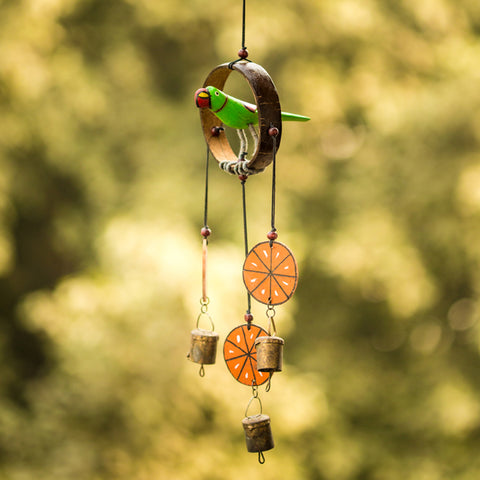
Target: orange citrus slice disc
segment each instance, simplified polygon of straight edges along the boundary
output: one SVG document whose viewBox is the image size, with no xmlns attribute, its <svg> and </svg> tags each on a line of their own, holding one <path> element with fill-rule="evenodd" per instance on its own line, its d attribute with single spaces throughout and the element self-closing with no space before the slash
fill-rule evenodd
<svg viewBox="0 0 480 480">
<path fill-rule="evenodd" d="M 224 357 L 227 367 L 236 380 L 243 384 L 250 386 L 255 385 L 260 385 L 267 381 L 269 376 L 268 372 L 259 372 L 257 368 L 256 352 L 255 341 L 258 336 L 268 336 L 267 332 L 257 325 L 251 324 L 249 329 L 247 324 L 235 328 L 227 335 L 224 345 Z"/>
<path fill-rule="evenodd" d="M 296 261 L 292 253 L 284 244 L 277 242 L 271 243 L 268 241 L 257 244 L 249 253 L 244 263 L 243 270 L 243 279 L 248 292 L 258 301 L 264 304 L 271 305 L 277 305 L 286 302 L 293 294 L 296 288 L 298 279 L 298 269 Z"/>
</svg>

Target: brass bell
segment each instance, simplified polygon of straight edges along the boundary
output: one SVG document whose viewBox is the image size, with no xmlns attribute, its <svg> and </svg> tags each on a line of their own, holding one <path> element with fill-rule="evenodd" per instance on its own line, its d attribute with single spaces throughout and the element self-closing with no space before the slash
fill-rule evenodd
<svg viewBox="0 0 480 480">
<path fill-rule="evenodd" d="M 197 328 L 191 331 L 191 346 L 187 358 L 192 361 L 201 365 L 214 364 L 216 359 L 217 344 L 219 337 L 218 333 L 213 331 Z"/>
<path fill-rule="evenodd" d="M 283 351 L 284 341 L 282 338 L 275 336 L 260 336 L 255 340 L 255 344 L 257 355 L 257 370 L 263 372 L 278 372 L 282 371 L 283 363 Z"/>
<path fill-rule="evenodd" d="M 274 448 L 274 442 L 271 430 L 270 421 L 270 417 L 265 414 L 259 414 L 247 417 L 242 420 L 243 428 L 244 428 L 246 444 L 248 452 L 263 452 Z"/>
</svg>

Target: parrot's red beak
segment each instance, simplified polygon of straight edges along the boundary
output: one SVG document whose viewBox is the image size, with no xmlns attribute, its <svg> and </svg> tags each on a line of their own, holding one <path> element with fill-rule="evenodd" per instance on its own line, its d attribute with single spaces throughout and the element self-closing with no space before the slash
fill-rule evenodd
<svg viewBox="0 0 480 480">
<path fill-rule="evenodd" d="M 200 108 L 209 108 L 211 107 L 211 103 L 210 94 L 206 88 L 199 88 L 195 93 L 195 102 L 197 107 Z"/>
</svg>

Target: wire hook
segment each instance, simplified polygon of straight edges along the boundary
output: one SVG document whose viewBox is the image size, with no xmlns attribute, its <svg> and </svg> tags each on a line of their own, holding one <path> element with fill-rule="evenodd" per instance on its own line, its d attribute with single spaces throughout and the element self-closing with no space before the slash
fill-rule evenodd
<svg viewBox="0 0 480 480">
<path fill-rule="evenodd" d="M 276 313 L 275 309 L 273 305 L 269 304 L 266 311 L 266 315 L 269 320 L 268 333 L 269 336 L 272 336 L 272 329 L 273 331 L 273 336 L 277 335 L 276 334 L 276 326 L 274 321 L 274 317 Z"/>
<path fill-rule="evenodd" d="M 247 405 L 245 412 L 245 417 L 248 417 L 248 411 L 251 405 L 254 400 L 257 400 L 260 408 L 260 412 L 259 414 L 261 415 L 263 411 L 262 403 L 259 396 L 257 391 L 250 399 Z"/>
<path fill-rule="evenodd" d="M 200 314 L 198 315 L 196 324 L 196 328 L 200 327 L 199 326 L 200 319 L 203 317 L 207 317 L 210 322 L 212 331 L 216 330 L 215 329 L 214 323 L 212 317 L 207 312 L 202 310 Z"/>
<path fill-rule="evenodd" d="M 268 393 L 270 391 L 271 387 L 271 382 L 273 374 L 273 372 L 271 372 L 270 371 L 269 376 L 265 391 Z"/>
</svg>

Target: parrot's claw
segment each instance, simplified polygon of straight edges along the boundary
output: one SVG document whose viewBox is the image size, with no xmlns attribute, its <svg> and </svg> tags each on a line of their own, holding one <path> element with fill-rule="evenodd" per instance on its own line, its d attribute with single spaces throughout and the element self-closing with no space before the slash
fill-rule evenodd
<svg viewBox="0 0 480 480">
<path fill-rule="evenodd" d="M 258 135 L 256 130 L 253 124 L 249 124 L 248 126 L 251 134 L 254 141 L 254 152 L 256 152 L 258 144 Z"/>
<path fill-rule="evenodd" d="M 237 129 L 237 133 L 240 139 L 240 145 L 239 160 L 245 160 L 248 153 L 248 143 L 247 138 L 245 132 L 241 129 Z"/>
<path fill-rule="evenodd" d="M 237 129 L 237 133 L 240 139 L 240 146 L 239 157 L 238 155 L 239 160 L 245 160 L 247 156 L 248 152 L 248 142 L 246 134 L 243 129 Z M 254 152 L 256 152 L 258 144 L 259 139 L 258 134 L 253 124 L 249 124 L 248 127 L 251 135 L 254 142 Z"/>
</svg>

